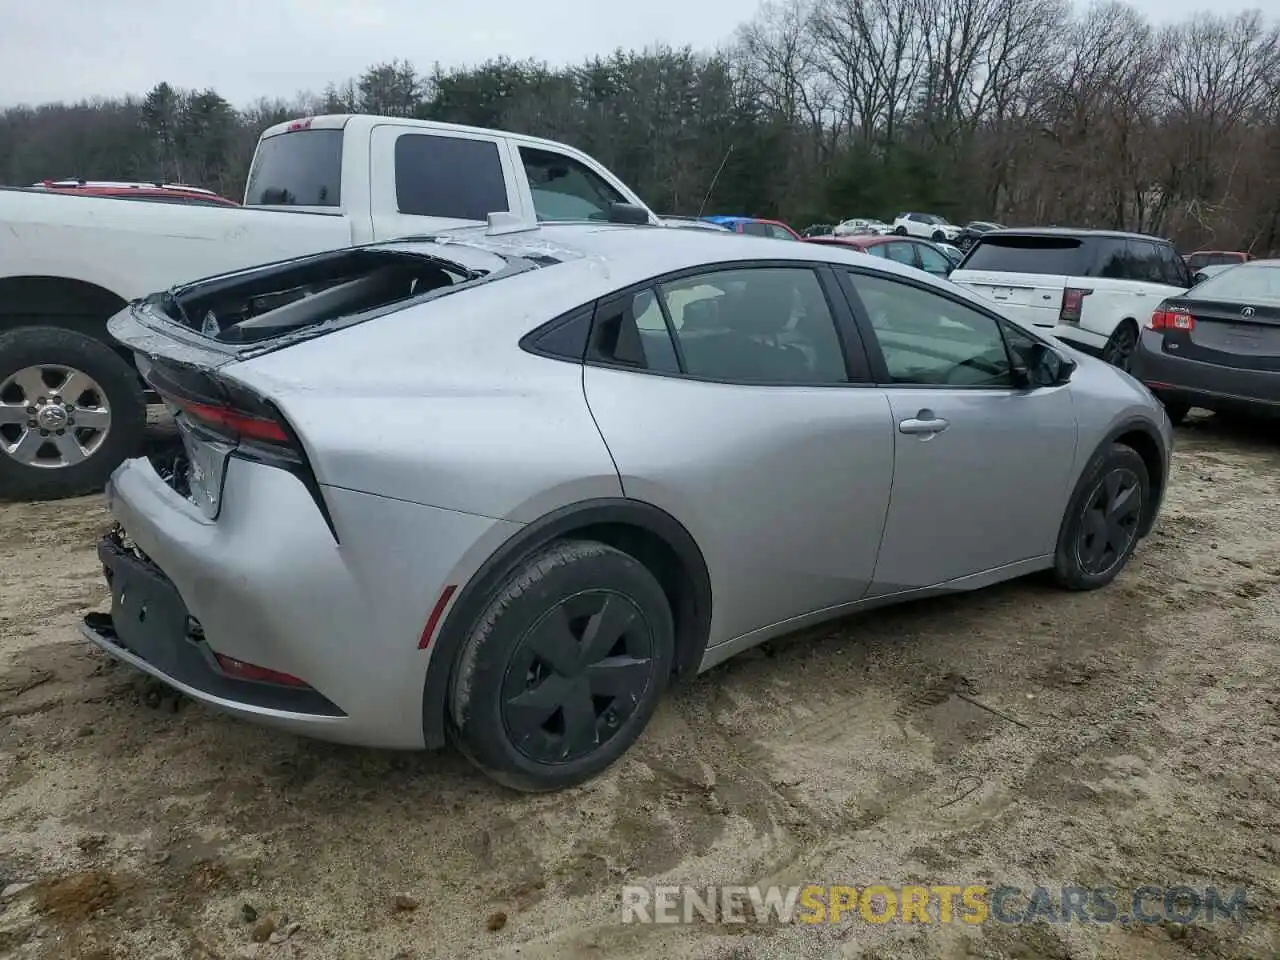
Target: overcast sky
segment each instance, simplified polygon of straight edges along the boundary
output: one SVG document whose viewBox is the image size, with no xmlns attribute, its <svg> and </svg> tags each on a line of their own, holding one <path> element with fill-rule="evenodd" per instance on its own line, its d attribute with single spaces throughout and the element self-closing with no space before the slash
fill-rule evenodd
<svg viewBox="0 0 1280 960">
<path fill-rule="evenodd" d="M 660 43 L 709 49 L 728 39 L 737 25 L 757 10 L 757 0 L 184 0 L 86 0 L 60 5 L 28 0 L 0 0 L 0 105 L 143 93 L 162 79 L 185 89 L 212 87 L 239 107 L 261 96 L 290 97 L 301 90 L 320 91 L 329 82 L 355 76 L 372 63 L 406 58 L 426 71 L 437 60 L 447 66 L 480 61 L 502 55 L 517 59 L 532 57 L 554 64 L 579 61 L 593 54 Z M 1205 0 L 1134 0 L 1136 6 L 1162 21 L 1180 19 L 1208 6 Z M 1253 3 L 1214 3 L 1217 12 L 1274 4 L 1277 0 L 1257 0 Z"/>
</svg>

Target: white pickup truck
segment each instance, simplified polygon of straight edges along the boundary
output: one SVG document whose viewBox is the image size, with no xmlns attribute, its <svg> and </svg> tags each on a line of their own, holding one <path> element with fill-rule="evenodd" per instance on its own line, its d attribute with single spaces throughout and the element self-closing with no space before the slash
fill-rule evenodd
<svg viewBox="0 0 1280 960">
<path fill-rule="evenodd" d="M 507 219 L 523 221 L 596 219 L 659 224 L 659 220 L 620 179 L 587 155 L 557 142 L 490 130 L 416 120 L 357 115 L 317 116 L 278 125 L 262 133 L 249 173 L 243 207 L 200 206 L 0 188 L 0 499 L 53 499 L 99 489 L 116 465 L 140 447 L 146 419 L 146 398 L 128 356 L 106 333 L 106 320 L 133 299 L 189 281 L 301 255 L 358 244 Z"/>
</svg>

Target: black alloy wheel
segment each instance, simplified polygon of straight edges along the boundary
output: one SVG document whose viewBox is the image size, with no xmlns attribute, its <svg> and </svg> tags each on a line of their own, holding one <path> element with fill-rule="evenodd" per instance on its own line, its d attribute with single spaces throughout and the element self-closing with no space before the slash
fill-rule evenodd
<svg viewBox="0 0 1280 960">
<path fill-rule="evenodd" d="M 1134 471 L 1124 467 L 1118 467 L 1111 470 L 1099 481 L 1085 504 L 1077 536 L 1076 551 L 1081 570 L 1090 577 L 1104 576 L 1128 554 L 1136 538 L 1143 507 L 1142 485 Z"/>
<path fill-rule="evenodd" d="M 670 678 L 676 640 L 670 604 L 654 574 L 634 556 L 594 540 L 556 540 L 516 565 L 476 619 L 453 667 L 448 707 L 449 731 L 454 742 L 485 774 L 514 789 L 533 792 L 551 791 L 582 783 L 609 767 L 641 736 Z"/>
<path fill-rule="evenodd" d="M 1052 572 L 1057 584 L 1070 590 L 1091 590 L 1107 585 L 1123 570 L 1137 546 L 1152 498 L 1152 482 L 1145 460 L 1132 448 L 1122 443 L 1113 443 L 1099 449 L 1090 460 L 1077 483 L 1060 528 Z"/>
<path fill-rule="evenodd" d="M 523 635 L 511 657 L 502 686 L 502 717 L 513 746 L 528 758 L 538 763 L 562 763 L 582 758 L 612 740 L 634 712 L 654 678 L 653 634 L 637 604 L 621 593 L 604 589 L 585 591 L 559 601 Z"/>
</svg>

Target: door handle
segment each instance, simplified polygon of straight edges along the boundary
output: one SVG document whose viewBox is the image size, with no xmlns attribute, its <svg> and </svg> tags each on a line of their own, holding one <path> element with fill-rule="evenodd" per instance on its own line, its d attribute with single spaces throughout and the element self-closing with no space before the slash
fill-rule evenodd
<svg viewBox="0 0 1280 960">
<path fill-rule="evenodd" d="M 918 412 L 916 417 L 900 421 L 899 429 L 902 434 L 922 436 L 926 439 L 945 430 L 949 427 L 949 421 L 944 418 L 937 417 L 931 410 L 924 409 Z"/>
</svg>

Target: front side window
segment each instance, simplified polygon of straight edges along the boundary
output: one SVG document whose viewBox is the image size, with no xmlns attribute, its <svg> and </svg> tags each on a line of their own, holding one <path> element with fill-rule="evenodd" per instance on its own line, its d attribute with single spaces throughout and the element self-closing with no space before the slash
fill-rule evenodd
<svg viewBox="0 0 1280 960">
<path fill-rule="evenodd" d="M 401 214 L 479 221 L 484 222 L 490 213 L 509 212 L 507 192 L 498 146 L 494 141 L 421 134 L 403 134 L 396 139 L 394 155 L 397 205 Z"/>
<path fill-rule="evenodd" d="M 776 239 L 789 240 L 793 240 L 794 236 L 785 228 L 775 224 L 767 224 L 769 235 Z"/>
<path fill-rule="evenodd" d="M 767 237 L 771 236 L 770 225 L 756 221 L 746 221 L 741 224 L 741 233 Z"/>
<path fill-rule="evenodd" d="M 816 273 L 805 267 L 765 267 L 718 271 L 659 284 L 658 291 L 674 334 L 684 374 L 719 381 L 789 384 L 826 384 L 847 382 L 848 378 L 836 325 Z"/>
<path fill-rule="evenodd" d="M 594 171 L 574 158 L 553 151 L 521 146 L 519 152 L 532 195 L 537 221 L 609 220 L 612 204 L 627 202 L 623 195 Z"/>
<path fill-rule="evenodd" d="M 851 284 L 865 309 L 892 383 L 927 386 L 1012 387 L 1014 382 L 1007 350 L 997 321 L 986 314 L 935 293 L 890 278 L 849 273 Z"/>
</svg>

